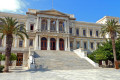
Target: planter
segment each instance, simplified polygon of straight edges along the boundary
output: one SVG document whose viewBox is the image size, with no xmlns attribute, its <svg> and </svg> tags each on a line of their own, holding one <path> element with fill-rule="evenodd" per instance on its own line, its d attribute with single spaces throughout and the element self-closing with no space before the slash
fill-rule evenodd
<svg viewBox="0 0 120 80">
<path fill-rule="evenodd" d="M 115 69 L 119 69 L 119 65 L 118 61 L 115 61 L 114 66 L 115 64 Z"/>
</svg>

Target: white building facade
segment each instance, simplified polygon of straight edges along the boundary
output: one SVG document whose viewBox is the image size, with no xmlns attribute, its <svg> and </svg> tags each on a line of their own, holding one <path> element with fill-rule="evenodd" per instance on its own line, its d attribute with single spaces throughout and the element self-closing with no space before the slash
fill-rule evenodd
<svg viewBox="0 0 120 80">
<path fill-rule="evenodd" d="M 83 51 L 87 51 L 88 54 L 97 49 L 101 42 L 104 42 L 107 37 L 101 36 L 100 31 L 101 33 L 101 26 L 103 26 L 107 20 L 114 19 L 118 21 L 119 21 L 119 18 L 115 17 L 106 16 L 99 20 L 95 23 L 84 22 L 76 21 L 76 17 L 75 19 L 74 15 L 68 14 L 63 13 L 56 10 L 39 10 L 29 9 L 27 13 L 26 11 L 26 15 L 13 14 L 7 13 L 0 13 L 0 17 L 12 17 L 17 18 L 20 23 L 26 25 L 25 27 L 29 36 L 29 39 L 26 39 L 26 38 L 23 40 L 16 36 L 14 36 L 14 38 L 12 52 L 16 54 L 18 58 L 16 62 L 14 62 L 14 65 L 17 66 L 21 66 L 28 67 L 28 60 L 30 55 L 29 54 L 29 49 L 37 50 L 49 50 L 68 51 L 72 51 L 79 48 L 85 50 Z M 5 53 L 5 47 L 6 39 L 4 36 L 4 40 L 0 39 L 0 53 L 3 54 Z M 1 32 L 0 35 L 2 34 Z M 21 63 L 18 63 L 19 62 Z"/>
</svg>

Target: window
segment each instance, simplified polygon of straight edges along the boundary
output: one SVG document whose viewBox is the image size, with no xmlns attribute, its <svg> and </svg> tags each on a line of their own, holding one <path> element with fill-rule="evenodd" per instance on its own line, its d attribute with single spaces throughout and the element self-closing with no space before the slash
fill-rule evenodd
<svg viewBox="0 0 120 80">
<path fill-rule="evenodd" d="M 77 42 L 77 49 L 80 48 L 80 44 L 81 43 Z"/>
<path fill-rule="evenodd" d="M 70 48 L 73 49 L 73 42 L 70 42 Z"/>
<path fill-rule="evenodd" d="M 96 31 L 96 35 L 98 38 L 98 31 Z"/>
<path fill-rule="evenodd" d="M 29 46 L 33 46 L 33 39 L 30 39 L 29 42 Z"/>
<path fill-rule="evenodd" d="M 30 30 L 34 30 L 34 24 L 30 24 Z"/>
<path fill-rule="evenodd" d="M 2 39 L 0 37 L 0 47 L 2 47 Z"/>
<path fill-rule="evenodd" d="M 90 30 L 90 36 L 92 36 L 92 30 Z"/>
<path fill-rule="evenodd" d="M 64 22 L 60 21 L 59 24 L 59 31 L 64 31 Z"/>
<path fill-rule="evenodd" d="M 69 29 L 70 34 L 72 34 L 72 28 Z"/>
<path fill-rule="evenodd" d="M 83 30 L 83 36 L 86 36 L 86 30 Z"/>
<path fill-rule="evenodd" d="M 51 25 L 50 29 L 51 31 L 55 31 L 56 29 L 56 22 L 55 21 L 51 21 L 51 24 L 50 27 Z"/>
<path fill-rule="evenodd" d="M 19 40 L 19 47 L 23 47 L 23 40 Z"/>
<path fill-rule="evenodd" d="M 47 30 L 47 20 L 45 19 L 43 19 L 41 25 L 42 23 L 41 28 L 42 31 Z"/>
<path fill-rule="evenodd" d="M 91 42 L 91 49 L 93 49 L 93 42 Z"/>
<path fill-rule="evenodd" d="M 84 42 L 84 49 L 87 49 L 87 44 L 88 43 Z"/>
<path fill-rule="evenodd" d="M 76 35 L 79 36 L 79 29 L 76 29 Z"/>
</svg>

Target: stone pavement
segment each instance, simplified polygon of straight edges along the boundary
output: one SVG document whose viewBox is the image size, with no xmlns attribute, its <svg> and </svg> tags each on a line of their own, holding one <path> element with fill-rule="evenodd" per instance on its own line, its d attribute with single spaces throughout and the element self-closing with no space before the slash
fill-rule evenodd
<svg viewBox="0 0 120 80">
<path fill-rule="evenodd" d="M 20 70 L 14 71 L 10 73 L 0 73 L 0 80 L 120 80 L 120 70 L 110 69 L 87 69 L 83 70 L 58 70 L 44 71 L 45 70 L 41 71 L 28 71 Z"/>
</svg>

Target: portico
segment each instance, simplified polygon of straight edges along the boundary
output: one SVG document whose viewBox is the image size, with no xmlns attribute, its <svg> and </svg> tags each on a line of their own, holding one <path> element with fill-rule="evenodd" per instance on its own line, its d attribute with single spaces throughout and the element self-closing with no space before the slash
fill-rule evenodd
<svg viewBox="0 0 120 80">
<path fill-rule="evenodd" d="M 37 38 L 36 39 L 35 44 L 37 44 L 36 49 L 37 50 L 57 50 L 70 51 L 69 48 L 70 50 L 69 45 L 68 38 L 66 37 L 60 38 L 62 37 L 55 37 L 47 36 L 49 37 L 45 36 L 41 36 L 39 35 L 35 37 Z"/>
</svg>

